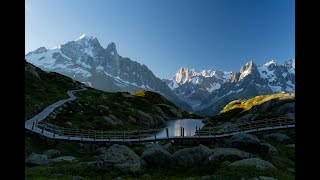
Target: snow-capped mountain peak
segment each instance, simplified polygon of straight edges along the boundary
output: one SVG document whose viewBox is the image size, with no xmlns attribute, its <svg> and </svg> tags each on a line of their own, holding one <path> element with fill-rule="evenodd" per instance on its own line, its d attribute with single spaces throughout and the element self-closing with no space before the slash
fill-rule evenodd
<svg viewBox="0 0 320 180">
<path fill-rule="evenodd" d="M 267 67 L 271 65 L 277 65 L 276 61 L 275 60 L 271 60 L 269 61 L 263 65 L 263 66 Z"/>
</svg>

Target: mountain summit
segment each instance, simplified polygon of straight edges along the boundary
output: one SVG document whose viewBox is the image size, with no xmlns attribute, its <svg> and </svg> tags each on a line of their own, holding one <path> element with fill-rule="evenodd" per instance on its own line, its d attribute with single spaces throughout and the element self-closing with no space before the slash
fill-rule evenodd
<svg viewBox="0 0 320 180">
<path fill-rule="evenodd" d="M 27 61 L 45 70 L 54 71 L 75 79 L 97 89 L 114 92 L 117 91 L 125 91 L 134 92 L 141 89 L 153 91 L 162 94 L 169 100 L 173 102 L 178 106 L 186 110 L 191 111 L 192 109 L 189 105 L 178 98 L 165 83 L 154 75 L 148 67 L 139 63 L 123 57 L 118 54 L 115 43 L 110 41 L 106 49 L 103 48 L 96 37 L 90 36 L 84 34 L 75 40 L 66 43 L 55 48 L 49 49 L 42 47 L 32 52 L 29 52 L 25 57 Z"/>
</svg>

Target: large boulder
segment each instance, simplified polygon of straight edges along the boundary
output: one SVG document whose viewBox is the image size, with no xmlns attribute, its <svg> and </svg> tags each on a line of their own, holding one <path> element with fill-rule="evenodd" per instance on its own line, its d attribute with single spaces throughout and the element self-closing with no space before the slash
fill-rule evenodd
<svg viewBox="0 0 320 180">
<path fill-rule="evenodd" d="M 52 158 L 56 157 L 60 155 L 60 151 L 55 149 L 51 149 L 46 151 L 43 153 L 43 154 L 47 156 L 47 157 L 51 159 Z"/>
<path fill-rule="evenodd" d="M 250 159 L 245 159 L 237 161 L 234 162 L 228 165 L 228 166 L 233 167 L 251 167 L 261 170 L 263 170 L 271 168 L 275 168 L 270 162 L 257 158 L 248 158 Z"/>
<path fill-rule="evenodd" d="M 250 134 L 240 133 L 233 135 L 230 139 L 228 143 L 230 146 L 231 147 L 240 149 L 245 150 L 256 153 L 258 152 L 262 152 L 266 151 L 266 147 L 261 145 L 261 141 L 255 136 Z"/>
<path fill-rule="evenodd" d="M 141 157 L 148 165 L 153 166 L 161 166 L 171 164 L 172 159 L 172 155 L 159 144 L 155 143 L 146 147 L 146 150 L 142 153 Z"/>
<path fill-rule="evenodd" d="M 102 112 L 108 112 L 109 111 L 109 107 L 108 107 L 104 105 L 98 105 L 97 108 L 99 110 Z"/>
<path fill-rule="evenodd" d="M 29 155 L 25 161 L 26 164 L 35 165 L 40 165 L 47 164 L 48 162 L 48 157 L 45 155 L 38 154 L 34 153 L 30 154 L 32 155 Z"/>
<path fill-rule="evenodd" d="M 256 157 L 252 154 L 247 152 L 232 148 L 217 148 L 212 150 L 212 154 L 205 160 L 204 164 L 207 166 L 211 166 L 216 167 L 220 166 L 220 164 L 226 161 L 232 162 L 243 159 Z"/>
<path fill-rule="evenodd" d="M 145 122 L 143 123 L 149 126 L 151 126 L 155 125 L 155 123 L 152 117 L 148 114 L 143 111 L 139 110 L 136 112 L 138 112 L 141 122 Z"/>
<path fill-rule="evenodd" d="M 114 168 L 119 170 L 125 173 L 130 172 L 136 172 L 140 169 L 142 162 L 138 155 L 136 153 L 126 146 L 122 145 L 114 144 L 98 157 L 97 161 L 89 163 L 88 164 L 88 168 L 94 170 L 106 170 Z"/>
<path fill-rule="evenodd" d="M 283 143 L 289 143 L 293 141 L 286 135 L 281 133 L 270 133 L 272 134 L 267 134 L 263 136 L 263 138 L 278 142 Z"/>
<path fill-rule="evenodd" d="M 77 159 L 75 157 L 71 156 L 60 156 L 62 157 L 58 157 L 51 160 L 54 162 L 67 161 L 74 161 Z"/>
<path fill-rule="evenodd" d="M 276 148 L 270 144 L 268 143 L 262 143 L 261 145 L 266 147 L 267 152 L 270 154 L 274 155 L 278 155 L 279 154 Z"/>
<path fill-rule="evenodd" d="M 172 159 L 174 164 L 180 166 L 190 167 L 192 166 L 201 164 L 212 152 L 213 151 L 209 148 L 203 145 L 199 145 L 199 146 L 191 148 L 187 148 L 176 151 L 173 155 Z"/>
</svg>

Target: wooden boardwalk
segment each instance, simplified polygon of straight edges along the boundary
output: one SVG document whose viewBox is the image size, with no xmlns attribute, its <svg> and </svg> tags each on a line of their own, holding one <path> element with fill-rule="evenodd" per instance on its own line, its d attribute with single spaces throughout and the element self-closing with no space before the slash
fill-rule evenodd
<svg viewBox="0 0 320 180">
<path fill-rule="evenodd" d="M 163 129 L 134 130 L 126 131 L 110 131 L 94 130 L 69 128 L 61 127 L 47 123 L 42 122 L 53 110 L 66 102 L 76 99 L 76 97 L 72 94 L 77 91 L 81 91 L 86 89 L 69 91 L 68 92 L 69 98 L 65 100 L 61 100 L 49 106 L 37 115 L 29 120 L 25 121 L 25 128 L 29 131 L 51 139 L 73 141 L 96 142 L 123 143 L 149 142 L 153 142 L 165 140 L 211 140 L 209 139 L 228 137 L 240 133 L 248 133 L 278 129 L 295 128 L 295 119 L 281 118 L 275 118 L 259 120 L 243 123 L 236 124 L 231 128 L 225 129 L 223 132 L 216 127 L 205 127 L 200 130 L 195 128 L 195 136 L 185 136 L 184 129 L 182 126 L 180 129 L 180 135 L 169 136 L 168 128 L 166 128 L 166 136 L 157 137 L 157 133 Z"/>
</svg>

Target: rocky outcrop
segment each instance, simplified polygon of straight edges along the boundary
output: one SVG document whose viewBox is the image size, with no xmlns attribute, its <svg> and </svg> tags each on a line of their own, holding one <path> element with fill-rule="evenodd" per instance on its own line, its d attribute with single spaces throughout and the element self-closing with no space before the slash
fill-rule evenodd
<svg viewBox="0 0 320 180">
<path fill-rule="evenodd" d="M 255 136 L 250 134 L 240 133 L 238 134 L 236 134 L 231 137 L 228 143 L 230 146 L 231 147 L 240 149 L 245 150 L 249 152 L 257 153 L 266 151 L 266 147 L 262 145 L 260 140 Z"/>
<path fill-rule="evenodd" d="M 123 124 L 123 121 L 110 114 L 111 115 L 105 116 L 103 116 L 104 120 L 108 123 L 114 125 L 118 125 Z"/>
<path fill-rule="evenodd" d="M 54 158 L 60 155 L 60 151 L 55 149 L 51 149 L 46 151 L 42 154 L 45 155 L 49 158 L 52 159 L 50 158 Z"/>
<path fill-rule="evenodd" d="M 234 167 L 250 167 L 255 168 L 261 170 L 263 170 L 271 168 L 275 168 L 275 166 L 269 162 L 258 158 L 248 158 L 250 159 L 245 159 L 237 161 L 234 162 L 227 166 Z"/>
<path fill-rule="evenodd" d="M 252 154 L 247 152 L 232 148 L 217 148 L 212 150 L 212 154 L 207 158 L 206 159 L 204 163 L 206 166 L 215 167 L 220 166 L 220 164 L 226 161 L 232 162 L 243 159 L 256 157 Z"/>
<path fill-rule="evenodd" d="M 115 168 L 121 171 L 126 173 L 129 172 L 136 172 L 140 169 L 142 162 L 140 158 L 136 153 L 126 146 L 122 145 L 114 144 L 106 150 L 103 154 L 99 155 L 98 159 L 94 162 L 88 163 L 88 168 L 94 170 L 105 170 Z"/>
<path fill-rule="evenodd" d="M 38 154 L 34 153 L 31 153 L 33 154 L 29 155 L 25 161 L 26 164 L 35 165 L 43 165 L 48 163 L 49 161 L 48 162 L 48 157 L 45 155 Z"/>
<path fill-rule="evenodd" d="M 108 112 L 109 111 L 109 107 L 108 107 L 104 105 L 98 105 L 97 108 L 99 110 L 102 112 Z"/>
<path fill-rule="evenodd" d="M 192 166 L 201 164 L 212 152 L 213 151 L 209 148 L 203 145 L 199 145 L 199 146 L 191 148 L 187 148 L 176 151 L 173 155 L 172 161 L 173 159 L 173 164 L 181 166 L 190 167 Z"/>
<path fill-rule="evenodd" d="M 263 138 L 278 142 L 283 143 L 289 143 L 293 141 L 286 135 L 281 133 L 270 133 L 272 134 L 267 134 L 263 136 Z"/>
<path fill-rule="evenodd" d="M 172 155 L 160 145 L 156 143 L 155 144 L 148 146 L 145 150 L 141 156 L 141 157 L 148 165 L 153 166 L 162 166 L 171 164 L 172 159 Z"/>
<path fill-rule="evenodd" d="M 279 154 L 276 148 L 270 144 L 268 143 L 262 143 L 261 145 L 266 147 L 267 150 L 269 154 L 276 155 L 278 155 Z"/>
<path fill-rule="evenodd" d="M 62 157 L 58 157 L 51 160 L 54 162 L 67 161 L 74 161 L 78 158 L 76 158 L 72 156 L 60 156 Z"/>
</svg>

